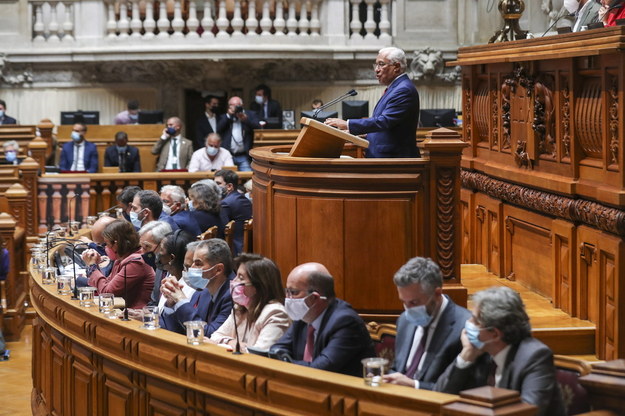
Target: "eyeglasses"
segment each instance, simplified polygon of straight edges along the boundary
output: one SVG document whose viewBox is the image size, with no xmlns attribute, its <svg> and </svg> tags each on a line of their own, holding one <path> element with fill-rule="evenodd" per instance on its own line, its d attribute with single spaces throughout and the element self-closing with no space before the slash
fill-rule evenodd
<svg viewBox="0 0 625 416">
<path fill-rule="evenodd" d="M 295 297 L 297 296 L 305 290 L 292 289 L 288 288 L 284 288 L 285 296 L 289 298 Z M 305 291 L 307 294 L 307 295 L 312 293 L 315 291 L 311 290 L 309 290 Z"/>
<path fill-rule="evenodd" d="M 390 65 L 392 65 L 392 63 L 386 62 L 377 62 L 372 65 L 372 66 L 374 70 L 377 70 L 378 68 L 382 69 L 387 66 Z"/>
</svg>

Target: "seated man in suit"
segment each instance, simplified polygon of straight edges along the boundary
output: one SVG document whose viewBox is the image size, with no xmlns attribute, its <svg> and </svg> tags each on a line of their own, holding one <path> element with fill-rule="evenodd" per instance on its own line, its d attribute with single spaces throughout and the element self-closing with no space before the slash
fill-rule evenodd
<svg viewBox="0 0 625 416">
<path fill-rule="evenodd" d="M 142 190 L 139 186 L 130 185 L 123 188 L 121 192 L 117 195 L 116 199 L 118 203 L 118 205 L 122 210 L 123 218 L 130 222 L 130 213 L 132 205 L 133 200 L 135 195 Z"/>
<path fill-rule="evenodd" d="M 318 263 L 305 263 L 294 268 L 287 278 L 285 308 L 293 323 L 279 341 L 271 347 L 271 351 L 278 355 L 288 354 L 296 364 L 355 376 L 362 376 L 361 359 L 369 357 L 375 357 L 375 353 L 372 342 L 364 322 L 348 303 L 335 297 L 333 278 L 325 267 Z"/>
<path fill-rule="evenodd" d="M 160 244 L 164 237 L 172 232 L 171 226 L 167 223 L 163 221 L 152 221 L 147 223 L 138 231 L 139 237 L 139 243 L 141 250 L 141 254 L 145 262 L 151 266 L 158 274 L 158 280 L 159 284 L 162 277 L 162 269 L 157 270 L 156 263 L 156 254 Z M 155 285 L 157 284 L 155 279 Z"/>
<path fill-rule="evenodd" d="M 224 225 L 233 220 L 235 221 L 233 232 L 234 254 L 236 256 L 242 251 L 243 245 L 244 222 L 252 217 L 252 205 L 251 201 L 238 191 L 239 179 L 236 172 L 229 170 L 221 170 L 215 173 L 215 183 L 221 187 L 223 197 L 221 204 L 220 216 Z"/>
<path fill-rule="evenodd" d="M 128 138 L 127 133 L 121 131 L 116 133 L 115 138 L 115 145 L 109 146 L 105 151 L 104 162 L 104 166 L 111 167 L 119 166 L 119 172 L 140 172 L 141 170 L 139 150 L 136 147 L 128 145 Z"/>
<path fill-rule="evenodd" d="M 19 144 L 14 140 L 10 140 L 3 143 L 4 159 L 0 159 L 0 164 L 5 165 L 19 165 L 24 158 L 18 158 L 19 150 Z"/>
<path fill-rule="evenodd" d="M 85 135 L 87 131 L 87 126 L 83 123 L 75 123 L 71 135 L 72 141 L 64 144 L 61 151 L 59 167 L 61 171 L 84 171 L 95 174 L 98 170 L 98 155 L 96 145 L 85 140 Z"/>
<path fill-rule="evenodd" d="M 157 171 L 166 169 L 168 170 L 187 169 L 193 152 L 193 146 L 191 141 L 181 136 L 181 132 L 183 124 L 181 119 L 177 117 L 172 117 L 167 120 L 166 128 L 163 131 L 162 135 L 152 148 L 151 153 L 155 155 L 159 155 L 157 163 Z"/>
<path fill-rule="evenodd" d="M 6 103 L 4 100 L 0 100 L 0 125 L 11 125 L 18 124 L 16 119 L 7 115 L 6 112 Z"/>
<path fill-rule="evenodd" d="M 557 416 L 565 414 L 563 402 L 555 374 L 552 351 L 544 344 L 531 336 L 529 318 L 519 294 L 508 287 L 500 286 L 480 291 L 473 296 L 474 306 L 471 317 L 467 322 L 461 336 L 462 350 L 437 381 L 434 390 L 458 395 L 463 390 L 487 385 L 519 391 L 523 402 L 537 406 L 539 415 Z"/>
<path fill-rule="evenodd" d="M 130 221 L 137 230 L 138 230 L 148 223 L 154 221 L 162 221 L 168 223 L 172 229 L 173 232 L 179 228 L 170 216 L 163 212 L 163 203 L 158 193 L 150 190 L 144 190 L 136 193 L 132 202 L 129 213 Z"/>
<path fill-rule="evenodd" d="M 255 90 L 255 101 L 250 106 L 250 110 L 255 112 L 259 120 L 263 121 L 266 123 L 263 127 L 271 129 L 282 129 L 283 125 L 283 118 L 281 106 L 279 102 L 271 98 L 271 90 L 266 84 L 259 84 Z"/>
<path fill-rule="evenodd" d="M 241 98 L 234 96 L 228 102 L 228 106 L 227 113 L 220 117 L 218 123 L 218 132 L 222 138 L 222 142 L 221 146 L 231 152 L 233 160 L 239 171 L 251 171 L 249 152 L 253 145 L 254 137 L 254 129 L 258 124 L 255 113 L 251 112 L 246 112 L 243 108 L 243 102 Z"/>
<path fill-rule="evenodd" d="M 163 203 L 163 209 L 164 213 L 169 214 L 171 218 L 177 225 L 181 229 L 195 236 L 197 236 L 206 230 L 201 230 L 197 222 L 189 210 L 187 210 L 186 199 L 186 195 L 184 191 L 180 186 L 174 185 L 166 185 L 161 188 L 160 196 Z"/>
<path fill-rule="evenodd" d="M 204 98 L 205 113 L 197 120 L 196 125 L 194 148 L 197 150 L 203 148 L 205 144 L 205 140 L 208 135 L 212 133 L 217 133 L 217 127 L 219 107 L 219 98 L 213 95 L 209 95 Z"/>
<path fill-rule="evenodd" d="M 393 367 L 394 372 L 384 376 L 386 382 L 423 389 L 431 390 L 441 374 L 456 357 L 462 348 L 460 335 L 470 314 L 468 310 L 455 304 L 452 300 L 442 294 L 443 279 L 439 267 L 430 259 L 416 257 L 411 259 L 397 271 L 393 279 L 398 291 L 399 298 L 405 309 L 397 321 L 397 334 L 395 346 L 395 361 Z"/>
<path fill-rule="evenodd" d="M 220 136 L 216 133 L 211 133 L 206 137 L 205 146 L 193 153 L 189 166 L 189 172 L 208 171 L 213 171 L 221 169 L 225 166 L 234 166 L 234 164 L 231 153 L 226 149 L 221 146 L 222 141 Z"/>
<path fill-rule="evenodd" d="M 230 292 L 230 282 L 233 278 L 231 253 L 227 243 L 220 239 L 210 239 L 199 243 L 193 255 L 193 264 L 183 276 L 185 283 L 197 290 L 190 298 L 186 297 L 182 291 L 182 286 L 174 279 L 168 279 L 162 283 L 161 292 L 171 307 L 166 307 L 161 316 L 161 321 L 164 328 L 180 333 L 186 333 L 183 322 L 197 320 L 207 322 L 204 335 L 208 337 L 225 322 L 232 310 L 232 300 Z"/>
</svg>

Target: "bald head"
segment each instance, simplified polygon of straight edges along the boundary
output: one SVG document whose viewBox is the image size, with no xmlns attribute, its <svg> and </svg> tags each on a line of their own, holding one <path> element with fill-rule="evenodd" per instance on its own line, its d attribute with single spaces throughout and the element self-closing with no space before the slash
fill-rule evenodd
<svg viewBox="0 0 625 416">
<path fill-rule="evenodd" d="M 97 244 L 101 244 L 104 243 L 103 236 L 102 238 L 102 233 L 105 227 L 116 219 L 107 215 L 100 218 L 95 222 L 91 230 L 92 241 Z"/>
<path fill-rule="evenodd" d="M 298 298 L 305 297 L 312 292 L 316 292 L 323 296 L 330 298 L 335 297 L 334 290 L 334 284 L 333 279 L 328 270 L 323 264 L 312 262 L 299 265 L 292 270 L 287 279 L 287 287 L 293 294 L 292 298 Z"/>
</svg>

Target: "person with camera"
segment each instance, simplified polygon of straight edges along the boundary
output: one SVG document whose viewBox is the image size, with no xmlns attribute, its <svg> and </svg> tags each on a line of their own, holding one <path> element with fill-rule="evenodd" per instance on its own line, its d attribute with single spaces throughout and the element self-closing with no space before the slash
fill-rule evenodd
<svg viewBox="0 0 625 416">
<path fill-rule="evenodd" d="M 243 110 L 243 100 L 239 97 L 233 95 L 228 102 L 228 108 L 226 114 L 222 115 L 218 124 L 218 131 L 222 138 L 222 142 L 221 147 L 227 150 L 232 154 L 233 160 L 239 171 L 251 171 L 251 162 L 248 151 L 252 148 L 254 136 L 254 128 L 259 127 L 255 113 Z"/>
<path fill-rule="evenodd" d="M 154 145 L 151 151 L 152 154 L 159 155 L 157 166 L 157 171 L 166 170 L 170 170 L 187 169 L 193 153 L 193 145 L 191 141 L 181 136 L 181 132 L 183 124 L 180 118 L 176 117 L 172 117 L 167 120 L 167 124 L 160 138 Z"/>
</svg>

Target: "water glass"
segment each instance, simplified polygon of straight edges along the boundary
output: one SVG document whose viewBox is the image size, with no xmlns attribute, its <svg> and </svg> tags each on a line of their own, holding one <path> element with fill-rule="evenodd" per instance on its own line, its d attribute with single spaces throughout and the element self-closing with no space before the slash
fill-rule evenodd
<svg viewBox="0 0 625 416">
<path fill-rule="evenodd" d="M 77 235 L 80 229 L 80 222 L 78 221 L 70 221 L 69 224 L 70 235 Z"/>
<path fill-rule="evenodd" d="M 100 293 L 99 298 L 99 311 L 104 314 L 106 315 L 110 315 L 111 314 L 113 310 L 114 300 L 114 295 L 111 293 Z"/>
<path fill-rule="evenodd" d="M 87 286 L 78 288 L 78 294 L 80 306 L 85 307 L 90 307 L 94 306 L 94 295 L 96 288 Z"/>
<path fill-rule="evenodd" d="M 55 283 L 56 279 L 56 268 L 52 267 L 47 267 L 43 269 L 42 276 L 42 284 L 46 285 L 53 284 Z"/>
<path fill-rule="evenodd" d="M 184 324 L 186 328 L 187 334 L 187 343 L 193 345 L 199 345 L 203 343 L 204 332 L 204 328 L 207 322 L 201 321 L 185 321 Z"/>
<path fill-rule="evenodd" d="M 143 309 L 143 328 L 145 329 L 154 330 L 159 328 L 159 323 L 158 306 L 145 306 Z"/>
<path fill-rule="evenodd" d="M 56 282 L 57 280 L 57 290 L 58 294 L 64 295 L 68 295 L 72 293 L 71 283 L 72 279 L 72 276 L 66 275 L 62 275 L 57 277 Z"/>
<path fill-rule="evenodd" d="M 99 218 L 96 216 L 87 216 L 86 219 L 86 224 L 87 228 L 92 228 L 97 220 Z"/>
<path fill-rule="evenodd" d="M 125 219 L 124 214 L 123 216 L 124 210 L 123 208 L 116 208 L 116 218 L 121 219 Z"/>
<path fill-rule="evenodd" d="M 380 386 L 383 382 L 383 377 L 385 373 L 385 369 L 388 364 L 388 360 L 384 358 L 376 357 L 371 358 L 366 358 L 361 360 L 363 367 L 363 375 L 365 384 L 369 386 L 376 387 Z"/>
</svg>

